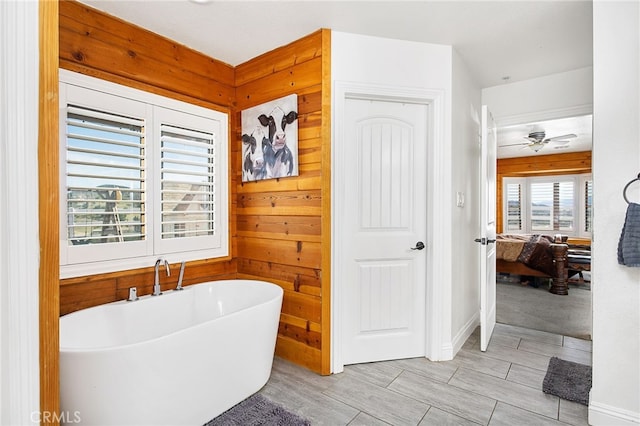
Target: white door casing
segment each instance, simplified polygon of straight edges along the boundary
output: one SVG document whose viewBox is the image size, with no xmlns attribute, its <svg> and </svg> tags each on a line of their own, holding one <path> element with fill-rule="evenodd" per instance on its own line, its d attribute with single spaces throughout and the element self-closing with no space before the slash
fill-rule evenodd
<svg viewBox="0 0 640 426">
<path fill-rule="evenodd" d="M 481 236 L 475 241 L 480 243 L 480 293 L 481 299 L 480 303 L 481 351 L 486 351 L 496 322 L 496 185 L 496 153 L 497 149 L 496 126 L 492 116 L 486 105 L 482 106 L 481 145 L 480 190 L 481 200 L 480 206 Z"/>
</svg>

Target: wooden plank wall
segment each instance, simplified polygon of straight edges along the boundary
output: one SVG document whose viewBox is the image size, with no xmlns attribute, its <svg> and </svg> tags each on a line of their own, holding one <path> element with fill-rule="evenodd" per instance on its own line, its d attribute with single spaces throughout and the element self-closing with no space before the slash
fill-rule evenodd
<svg viewBox="0 0 640 426">
<path fill-rule="evenodd" d="M 40 245 L 39 282 L 39 347 L 40 369 L 40 413 L 59 413 L 59 408 L 59 245 L 59 192 L 58 188 L 59 168 L 58 122 L 59 100 L 58 37 L 58 22 L 59 10 L 57 2 L 40 0 L 39 5 L 39 92 L 38 176 L 39 182 L 39 241 Z M 41 416 L 42 424 L 59 424 L 58 420 L 48 416 Z"/>
<path fill-rule="evenodd" d="M 497 191 L 496 195 L 497 205 L 497 233 L 503 233 L 503 222 L 502 201 L 503 197 L 502 186 L 502 177 L 522 177 L 573 174 L 591 173 L 591 161 L 592 155 L 591 151 L 557 154 L 512 158 L 498 159 L 497 164 Z"/>
<path fill-rule="evenodd" d="M 63 0 L 60 3 L 60 67 L 162 95 L 213 108 L 226 112 L 235 101 L 234 68 L 170 40 L 75 1 Z"/>
<path fill-rule="evenodd" d="M 234 68 L 148 31 L 74 1 L 63 0 L 59 5 L 59 67 L 228 113 L 232 117 L 232 107 L 235 101 Z M 128 287 L 137 285 L 139 294 L 151 293 L 153 281 L 153 268 L 151 264 L 148 268 L 60 280 L 60 315 L 85 308 L 127 298 Z M 191 284 L 214 279 L 236 278 L 236 262 L 230 258 L 221 260 L 203 260 L 188 263 L 185 270 L 184 283 Z M 162 290 L 172 288 L 176 283 L 179 265 L 175 263 L 170 277 L 161 276 Z M 230 232 L 233 237 L 235 227 L 233 203 L 230 210 Z M 230 185 L 231 198 L 235 197 L 235 187 Z M 235 241 L 232 236 L 231 246 L 234 251 Z"/>
<path fill-rule="evenodd" d="M 241 165 L 241 128 L 240 111 L 294 93 L 298 95 L 299 176 L 245 183 L 241 179 L 241 168 L 235 167 L 234 177 L 237 188 L 237 264 L 239 277 L 267 279 L 280 285 L 285 290 L 276 354 L 320 373 L 329 374 L 329 326 L 330 228 L 329 224 L 330 184 L 329 85 L 329 31 L 321 30 L 302 39 L 258 57 L 236 67 L 237 110 L 235 116 L 233 165 Z"/>
</svg>

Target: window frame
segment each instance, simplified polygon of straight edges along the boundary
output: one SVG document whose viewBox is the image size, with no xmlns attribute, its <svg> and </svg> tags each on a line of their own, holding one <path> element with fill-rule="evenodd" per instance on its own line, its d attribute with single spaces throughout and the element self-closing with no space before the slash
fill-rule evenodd
<svg viewBox="0 0 640 426">
<path fill-rule="evenodd" d="M 210 258 L 228 259 L 230 255 L 229 213 L 230 209 L 229 142 L 229 113 L 173 99 L 66 70 L 61 69 L 59 78 L 60 92 L 60 124 L 59 128 L 60 166 L 60 278 L 66 278 L 140 268 L 153 265 L 158 257 L 163 257 L 172 263 Z M 67 194 L 66 121 L 68 104 L 117 113 L 133 114 L 145 120 L 145 189 L 146 203 L 145 218 L 146 238 L 142 241 L 75 246 L 69 244 L 67 225 Z M 178 238 L 169 241 L 160 237 L 161 225 L 160 158 L 160 126 L 170 120 L 174 124 L 185 123 L 185 116 L 214 133 L 215 161 L 212 165 L 215 175 L 214 181 L 215 208 L 213 214 L 215 218 L 213 236 Z M 174 120 L 165 119 L 172 116 L 179 117 Z M 121 111 L 121 106 L 126 106 L 126 111 Z"/>
<path fill-rule="evenodd" d="M 501 208 L 503 213 L 502 220 L 503 233 L 508 234 L 533 234 L 531 233 L 548 234 L 565 233 L 571 237 L 580 238 L 591 238 L 591 232 L 585 230 L 586 220 L 585 187 L 586 181 L 592 181 L 592 175 L 589 173 L 581 174 L 568 174 L 539 176 L 517 177 L 502 177 L 502 199 Z M 553 230 L 533 231 L 531 224 L 531 185 L 535 183 L 558 182 L 569 182 L 573 182 L 574 231 L 570 232 L 559 230 Z M 520 185 L 521 195 L 520 217 L 522 226 L 520 230 L 509 229 L 508 222 L 508 185 Z"/>
</svg>

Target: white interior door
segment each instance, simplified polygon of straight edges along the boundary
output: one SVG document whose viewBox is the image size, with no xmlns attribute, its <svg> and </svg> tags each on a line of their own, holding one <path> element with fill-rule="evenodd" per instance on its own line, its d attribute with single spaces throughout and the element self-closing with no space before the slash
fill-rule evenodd
<svg viewBox="0 0 640 426">
<path fill-rule="evenodd" d="M 427 172 L 426 168 L 428 105 L 390 100 L 351 98 L 345 99 L 344 140 L 342 164 L 345 171 L 344 187 L 343 234 L 338 236 L 344 255 L 343 302 L 343 362 L 349 364 L 421 356 L 425 356 L 425 296 L 426 276 Z"/>
<path fill-rule="evenodd" d="M 482 112 L 480 186 L 481 202 L 481 209 L 480 213 L 481 223 L 481 237 L 475 241 L 480 243 L 480 264 L 481 302 L 480 313 L 481 335 L 481 351 L 486 350 L 496 323 L 496 191 L 496 166 L 497 162 L 496 155 L 497 148 L 496 127 L 492 115 L 486 106 L 482 106 Z"/>
</svg>

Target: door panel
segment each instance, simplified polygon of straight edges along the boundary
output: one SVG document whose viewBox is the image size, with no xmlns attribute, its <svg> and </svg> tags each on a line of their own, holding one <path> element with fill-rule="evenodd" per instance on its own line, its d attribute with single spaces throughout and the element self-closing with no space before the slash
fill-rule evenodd
<svg viewBox="0 0 640 426">
<path fill-rule="evenodd" d="M 386 100 L 355 99 L 347 98 L 345 108 L 345 133 L 344 163 L 347 170 L 345 182 L 345 240 L 341 242 L 345 255 L 345 290 L 344 359 L 345 364 L 420 356 L 425 354 L 425 312 L 426 250 L 412 250 L 418 241 L 426 241 L 426 178 L 427 106 Z"/>
<path fill-rule="evenodd" d="M 410 326 L 409 310 L 405 308 L 411 305 L 411 264 L 406 261 L 385 262 L 375 261 L 358 261 L 358 280 L 360 300 L 360 332 L 364 334 L 370 332 L 385 332 L 397 330 L 407 330 Z"/>
<path fill-rule="evenodd" d="M 480 219 L 481 217 L 480 260 L 481 269 L 480 273 L 481 297 L 480 319 L 481 327 L 481 352 L 486 350 L 496 323 L 496 187 L 496 172 L 497 160 L 496 156 L 497 150 L 496 127 L 491 114 L 487 107 L 482 106 L 481 169 L 480 183 L 481 203 Z"/>
</svg>

